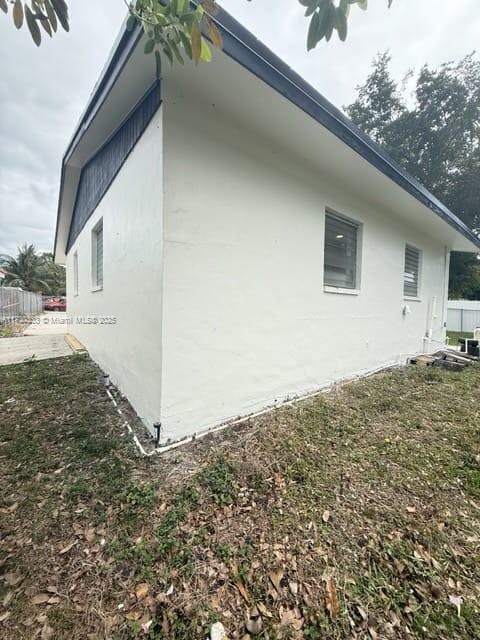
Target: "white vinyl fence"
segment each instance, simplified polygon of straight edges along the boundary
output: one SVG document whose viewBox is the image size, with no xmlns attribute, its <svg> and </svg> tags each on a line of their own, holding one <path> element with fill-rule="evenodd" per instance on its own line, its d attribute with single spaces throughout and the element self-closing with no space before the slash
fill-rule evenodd
<svg viewBox="0 0 480 640">
<path fill-rule="evenodd" d="M 24 291 L 20 289 L 11 287 L 0 287 L 0 323 L 10 320 L 15 317 L 24 315 L 41 313 L 43 308 L 42 299 L 41 294 Z"/>
<path fill-rule="evenodd" d="M 480 327 L 480 301 L 460 300 L 449 300 L 448 304 L 447 319 L 447 330 L 461 332 L 472 332 L 478 327 Z"/>
</svg>

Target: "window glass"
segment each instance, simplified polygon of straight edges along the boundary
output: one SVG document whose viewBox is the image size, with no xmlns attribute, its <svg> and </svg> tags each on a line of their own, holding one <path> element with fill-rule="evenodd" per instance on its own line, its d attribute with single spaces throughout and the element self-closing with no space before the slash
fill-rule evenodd
<svg viewBox="0 0 480 640">
<path fill-rule="evenodd" d="M 74 289 L 74 294 L 78 294 L 78 256 L 77 252 L 75 252 L 73 258 L 73 269 Z"/>
<path fill-rule="evenodd" d="M 97 225 L 93 231 L 92 238 L 92 279 L 94 287 L 103 287 L 103 221 L 101 220 Z"/>
<path fill-rule="evenodd" d="M 357 246 L 358 226 L 332 214 L 326 213 L 325 240 L 324 271 L 324 284 L 332 287 L 356 289 L 357 285 Z"/>
<path fill-rule="evenodd" d="M 404 281 L 404 295 L 414 297 L 418 297 L 419 287 L 420 251 L 413 247 L 406 245 L 405 252 Z"/>
</svg>

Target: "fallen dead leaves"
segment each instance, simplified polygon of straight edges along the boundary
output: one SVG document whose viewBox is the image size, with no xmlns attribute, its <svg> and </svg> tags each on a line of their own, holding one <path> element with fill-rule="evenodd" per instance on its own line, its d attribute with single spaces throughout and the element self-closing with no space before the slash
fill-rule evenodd
<svg viewBox="0 0 480 640">
<path fill-rule="evenodd" d="M 324 578 L 325 582 L 325 606 L 330 615 L 331 618 L 334 619 L 338 616 L 339 610 L 339 605 L 337 591 L 333 577 L 330 575 L 328 575 Z"/>
<path fill-rule="evenodd" d="M 149 593 L 150 587 L 148 583 L 141 583 L 136 585 L 135 592 L 137 599 L 140 600 L 144 599 L 147 595 Z"/>
<path fill-rule="evenodd" d="M 480 573 L 473 559 L 479 554 L 479 507 L 459 482 L 449 480 L 451 458 L 464 447 L 450 441 L 470 437 L 475 412 L 459 426 L 444 420 L 441 413 L 452 415 L 453 390 L 447 398 L 437 395 L 442 382 L 428 389 L 428 413 L 442 407 L 431 422 L 423 415 L 421 428 L 408 429 L 413 413 L 421 413 L 423 405 L 411 393 L 419 394 L 426 383 L 386 377 L 361 383 L 357 391 L 279 411 L 225 438 L 200 443 L 144 468 L 122 451 L 101 457 L 125 466 L 120 482 L 129 483 L 131 469 L 142 487 L 168 477 L 155 492 L 155 504 L 132 514 L 121 500 L 89 491 L 67 504 L 65 496 L 75 474 L 79 492 L 96 480 L 91 470 L 53 443 L 59 451 L 49 468 L 33 472 L 31 484 L 12 481 L 23 469 L 12 464 L 2 480 L 9 487 L 0 500 L 0 512 L 11 533 L 0 539 L 0 579 L 2 591 L 0 622 L 8 640 L 37 637 L 46 640 L 123 637 L 206 638 L 213 616 L 230 640 L 254 638 L 380 638 L 420 637 L 416 628 L 433 612 L 440 622 L 426 638 L 444 639 L 440 625 L 453 624 L 450 640 L 469 637 L 468 616 L 477 621 Z M 160 551 L 163 540 L 155 535 L 156 528 L 178 507 L 178 491 L 196 481 L 200 500 L 183 516 L 173 534 L 173 548 Z M 219 441 L 223 454 L 235 470 L 233 491 L 218 468 L 207 492 L 202 492 L 196 479 L 197 469 L 210 469 Z M 403 396 L 409 415 L 391 414 L 385 399 L 393 389 Z M 40 538 L 24 514 L 29 500 L 28 489 L 35 491 L 34 512 L 45 529 Z M 15 403 L 8 403 L 9 412 L 25 413 L 19 393 Z M 71 422 L 71 408 L 63 406 L 56 417 L 62 429 L 62 410 Z M 59 628 L 60 618 L 72 626 L 63 636 Z M 56 482 L 62 489 L 50 500 Z M 17 416 L 10 426 L 15 438 Z"/>
<path fill-rule="evenodd" d="M 78 540 L 74 540 L 64 547 L 60 549 L 59 554 L 62 555 L 67 554 L 74 546 L 78 544 Z"/>
<path fill-rule="evenodd" d="M 10 586 L 16 586 L 22 582 L 23 578 L 23 577 L 20 573 L 16 572 L 8 572 L 4 574 L 3 579 L 6 584 Z"/>
<path fill-rule="evenodd" d="M 280 592 L 281 582 L 284 576 L 284 572 L 282 568 L 280 566 L 269 571 L 269 578 L 277 592 Z"/>
<path fill-rule="evenodd" d="M 33 605 L 40 605 L 44 604 L 48 602 L 51 596 L 47 593 L 40 593 L 33 597 L 31 601 Z"/>
</svg>

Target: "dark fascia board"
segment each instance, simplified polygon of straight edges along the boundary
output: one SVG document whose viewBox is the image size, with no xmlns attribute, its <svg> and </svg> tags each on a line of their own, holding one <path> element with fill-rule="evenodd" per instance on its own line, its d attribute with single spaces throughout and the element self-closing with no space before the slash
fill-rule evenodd
<svg viewBox="0 0 480 640">
<path fill-rule="evenodd" d="M 137 23 L 133 29 L 128 30 L 125 23 L 116 44 L 99 80 L 95 86 L 93 92 L 64 154 L 62 159 L 62 163 L 55 236 L 54 245 L 54 261 L 55 256 L 63 195 L 66 167 L 68 162 L 79 143 L 83 135 L 101 108 L 122 71 L 142 36 L 142 27 Z"/>
<path fill-rule="evenodd" d="M 377 144 L 357 127 L 346 116 L 285 63 L 228 13 L 221 8 L 215 18 L 224 38 L 224 52 L 316 120 L 385 175 L 390 178 L 411 195 L 431 210 L 480 249 L 480 238 L 439 200 L 420 183 L 410 175 Z"/>
<path fill-rule="evenodd" d="M 100 203 L 114 180 L 145 131 L 161 104 L 161 88 L 160 81 L 156 80 L 129 112 L 122 122 L 89 161 L 83 167 L 77 190 L 76 198 L 72 213 L 72 218 L 68 235 L 66 254 L 70 251 L 71 247 L 89 219 Z M 99 196 L 94 205 L 83 218 L 83 222 L 76 233 L 73 226 L 76 216 L 76 211 L 82 187 L 82 176 L 86 169 L 100 159 L 102 153 L 125 129 L 132 118 L 140 112 L 147 113 L 142 126 L 137 125 L 137 134 L 131 145 L 124 153 L 117 157 L 118 162 L 114 162 L 114 169 L 109 176 L 108 166 L 103 165 L 99 173 L 98 166 L 94 169 L 96 174 L 100 173 L 106 180 L 102 182 L 102 186 L 99 191 Z"/>
<path fill-rule="evenodd" d="M 221 31 L 224 41 L 223 52 L 271 87 L 321 124 L 378 170 L 392 180 L 457 231 L 480 250 L 480 238 L 439 200 L 389 156 L 380 147 L 349 120 L 346 116 L 285 63 L 228 13 L 220 8 L 214 20 Z M 141 37 L 141 29 L 139 25 L 132 31 L 125 30 L 110 61 L 93 95 L 65 156 L 71 154 L 86 127 L 95 116 Z"/>
</svg>

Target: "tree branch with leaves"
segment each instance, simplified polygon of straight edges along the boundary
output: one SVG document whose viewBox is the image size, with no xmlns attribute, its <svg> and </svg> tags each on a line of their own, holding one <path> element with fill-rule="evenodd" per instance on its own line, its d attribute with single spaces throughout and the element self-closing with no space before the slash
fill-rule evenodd
<svg viewBox="0 0 480 640">
<path fill-rule="evenodd" d="M 212 55 L 209 43 L 220 50 L 223 45 L 223 39 L 213 19 L 220 8 L 216 0 L 201 0 L 195 5 L 188 0 L 124 0 L 130 14 L 128 24 L 131 29 L 137 22 L 141 24 L 147 38 L 144 52 L 148 54 L 155 53 L 158 73 L 163 55 L 172 65 L 176 59 L 181 65 L 187 57 L 197 64 L 200 60 L 209 61 Z M 19 30 L 25 23 L 37 47 L 41 44 L 42 37 L 40 26 L 51 38 L 57 30 L 59 23 L 65 31 L 69 31 L 69 20 L 68 7 L 65 0 L 0 0 L 0 10 L 7 14 L 11 12 L 15 26 Z M 348 23 L 351 5 L 356 5 L 366 11 L 369 0 L 290 0 L 299 3 L 305 8 L 305 16 L 310 19 L 307 40 L 307 50 L 314 49 L 323 38 L 328 42 L 336 30 L 341 41 L 345 41 L 348 33 Z M 393 0 L 387 0 L 389 8 Z"/>
<path fill-rule="evenodd" d="M 164 4 L 156 0 L 138 0 L 131 2 L 125 1 L 130 13 L 127 25 L 128 29 L 133 29 L 136 23 L 140 23 L 146 35 L 145 50 L 146 55 L 155 52 L 158 76 L 162 53 L 172 65 L 175 60 L 184 65 L 184 57 L 188 58 L 198 64 L 199 60 L 210 61 L 212 55 L 210 47 L 202 33 L 206 33 L 211 43 L 221 49 L 223 45 L 222 37 L 212 18 L 217 13 L 219 8 L 215 0 L 201 0 L 195 8 L 188 0 L 171 0 Z"/>
<path fill-rule="evenodd" d="M 57 30 L 59 23 L 65 31 L 69 31 L 69 22 L 68 7 L 65 0 L 32 0 L 28 3 L 21 0 L 0 0 L 0 10 L 7 14 L 11 10 L 14 26 L 20 30 L 25 23 L 36 46 L 40 46 L 42 38 L 40 26 L 51 38 Z"/>
</svg>

